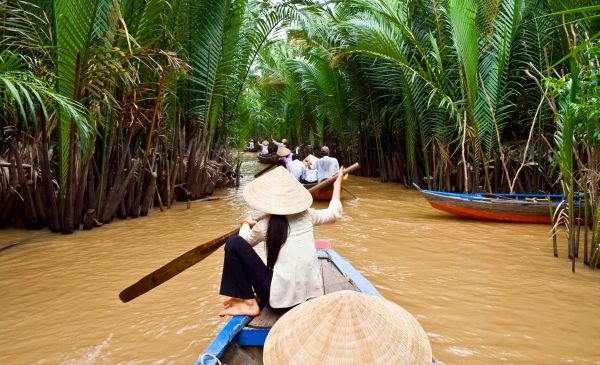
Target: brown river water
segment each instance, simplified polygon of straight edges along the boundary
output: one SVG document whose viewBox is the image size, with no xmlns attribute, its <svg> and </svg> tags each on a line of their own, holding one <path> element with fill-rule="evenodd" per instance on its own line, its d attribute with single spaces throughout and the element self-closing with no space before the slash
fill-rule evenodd
<svg viewBox="0 0 600 365">
<path fill-rule="evenodd" d="M 570 264 L 565 258 L 564 236 L 560 241 L 560 259 L 553 258 L 548 225 L 492 223 L 462 220 L 433 209 L 418 193 L 396 184 L 382 184 L 376 179 L 353 177 L 345 185 L 356 197 L 344 192 L 344 218 L 334 225 L 316 227 L 316 238 L 330 238 L 334 248 L 367 277 L 386 298 L 404 307 L 416 317 L 429 335 L 435 357 L 447 364 L 600 364 L 600 271 L 591 271 L 578 262 L 576 274 L 570 273 Z M 0 230 L 0 248 L 15 242 L 21 243 L 0 253 L 0 364 L 192 364 L 227 320 L 217 317 L 221 304 L 218 290 L 223 254 L 221 250 L 159 287 L 127 304 L 119 302 L 118 292 L 173 258 L 203 242 L 229 231 L 250 211 L 241 198 L 242 189 L 228 188 L 216 192 L 217 200 L 194 202 L 189 210 L 183 203 L 164 213 L 155 210 L 146 218 L 115 221 L 103 227 L 70 235 L 51 234 L 47 231 Z M 262 165 L 247 161 L 242 168 L 248 175 L 242 179 L 242 187 Z"/>
</svg>

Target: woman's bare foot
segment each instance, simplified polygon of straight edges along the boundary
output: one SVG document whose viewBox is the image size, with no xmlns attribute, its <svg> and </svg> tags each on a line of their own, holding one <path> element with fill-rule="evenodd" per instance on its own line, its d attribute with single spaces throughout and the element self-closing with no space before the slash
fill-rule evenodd
<svg viewBox="0 0 600 365">
<path fill-rule="evenodd" d="M 243 315 L 250 316 L 256 316 L 260 313 L 260 309 L 256 300 L 254 299 L 249 299 L 245 300 L 237 301 L 232 301 L 230 306 L 225 309 L 218 314 L 222 317 L 227 316 Z"/>
<path fill-rule="evenodd" d="M 239 302 L 244 300 L 243 299 L 232 297 L 231 297 L 224 300 L 223 303 L 224 308 L 228 308 L 232 306 L 235 302 Z"/>
</svg>

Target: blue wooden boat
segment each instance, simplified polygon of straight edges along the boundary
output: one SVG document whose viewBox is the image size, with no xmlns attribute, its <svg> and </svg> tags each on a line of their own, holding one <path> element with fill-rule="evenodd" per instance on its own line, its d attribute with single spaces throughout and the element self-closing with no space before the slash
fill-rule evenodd
<svg viewBox="0 0 600 365">
<path fill-rule="evenodd" d="M 538 194 L 476 193 L 470 194 L 452 193 L 420 189 L 419 185 L 413 184 L 424 196 L 434 208 L 462 217 L 479 220 L 528 223 L 549 223 L 556 219 L 556 214 L 550 215 L 550 209 L 553 213 L 558 207 L 564 207 L 566 198 L 562 195 L 552 194 Z M 578 217 L 581 203 L 576 201 L 575 205 L 576 209 L 574 216 Z M 576 195 L 574 199 L 579 200 L 583 199 L 583 195 Z"/>
<path fill-rule="evenodd" d="M 195 365 L 218 365 L 217 358 L 222 364 L 233 365 L 262 365 L 263 349 L 264 343 L 271 327 L 284 314 L 265 307 L 259 316 L 253 318 L 246 316 L 234 316 L 226 325 L 199 357 Z M 317 251 L 323 275 L 325 294 L 343 290 L 356 290 L 367 294 L 382 297 L 375 287 L 334 250 L 330 248 L 325 248 Z M 435 360 L 431 363 L 435 365 Z"/>
</svg>

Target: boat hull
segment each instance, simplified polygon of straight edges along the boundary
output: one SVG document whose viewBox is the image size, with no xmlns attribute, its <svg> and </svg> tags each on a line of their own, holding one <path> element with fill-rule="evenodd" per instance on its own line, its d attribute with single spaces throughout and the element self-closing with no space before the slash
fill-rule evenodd
<svg viewBox="0 0 600 365">
<path fill-rule="evenodd" d="M 260 163 L 267 164 L 275 164 L 278 162 L 279 158 L 280 157 L 275 154 L 270 154 L 264 155 L 261 153 L 257 153 L 257 159 L 258 159 Z"/>
<path fill-rule="evenodd" d="M 333 186 L 329 186 L 315 192 L 311 192 L 311 194 L 313 198 L 313 200 L 318 201 L 330 201 L 332 197 L 333 193 Z M 303 185 L 307 190 L 315 186 L 316 184 L 317 183 L 312 183 L 310 184 L 303 184 Z"/>
<path fill-rule="evenodd" d="M 547 224 L 552 222 L 558 216 L 554 213 L 558 207 L 563 205 L 561 197 L 556 195 L 522 194 L 465 194 L 449 193 L 425 190 L 421 190 L 424 196 L 434 208 L 460 217 L 479 220 L 490 221 L 524 223 L 536 223 Z"/>
</svg>

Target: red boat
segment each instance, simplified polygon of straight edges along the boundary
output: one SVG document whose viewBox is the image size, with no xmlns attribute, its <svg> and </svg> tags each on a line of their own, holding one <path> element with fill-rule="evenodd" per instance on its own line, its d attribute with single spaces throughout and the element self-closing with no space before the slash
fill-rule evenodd
<svg viewBox="0 0 600 365">
<path fill-rule="evenodd" d="M 420 189 L 417 185 L 412 184 L 422 192 L 424 196 L 434 208 L 465 218 L 489 221 L 515 222 L 524 223 L 551 223 L 558 215 L 553 213 L 559 208 L 565 206 L 565 196 L 553 194 L 490 194 L 484 193 L 464 194 L 425 190 Z M 578 208 L 581 203 L 576 201 L 574 207 Z M 582 199 L 581 195 L 575 195 L 576 200 Z M 579 215 L 579 209 L 576 209 L 575 216 Z"/>
</svg>

